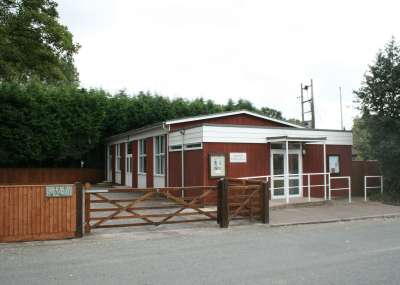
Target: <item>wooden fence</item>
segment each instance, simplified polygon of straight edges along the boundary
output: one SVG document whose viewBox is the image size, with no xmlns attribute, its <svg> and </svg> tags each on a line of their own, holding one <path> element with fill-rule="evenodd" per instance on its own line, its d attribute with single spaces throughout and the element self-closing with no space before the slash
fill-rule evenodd
<svg viewBox="0 0 400 285">
<path fill-rule="evenodd" d="M 94 183 L 100 182 L 104 180 L 104 169 L 78 168 L 0 168 L 0 185 L 31 185 L 54 184 L 71 184 L 79 181 L 83 183 L 87 182 Z"/>
<path fill-rule="evenodd" d="M 59 239 L 78 237 L 82 236 L 82 187 L 77 183 L 73 188 L 72 197 L 46 197 L 46 185 L 22 185 L 0 186 L 0 242 L 41 240 Z"/>
<path fill-rule="evenodd" d="M 378 161 L 374 161 L 368 160 L 370 161 L 352 161 L 352 171 L 351 180 L 352 194 L 360 196 L 364 195 L 364 176 L 371 175 L 380 175 L 379 167 L 378 165 Z"/>
</svg>

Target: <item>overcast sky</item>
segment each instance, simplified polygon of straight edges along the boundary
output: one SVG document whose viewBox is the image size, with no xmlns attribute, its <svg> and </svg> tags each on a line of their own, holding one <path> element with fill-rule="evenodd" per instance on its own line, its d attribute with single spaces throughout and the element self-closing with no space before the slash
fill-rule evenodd
<svg viewBox="0 0 400 285">
<path fill-rule="evenodd" d="M 258 107 L 266 106 L 280 110 L 286 118 L 300 118 L 301 114 L 299 101 L 300 83 L 308 83 L 311 77 L 314 81 L 316 121 L 317 128 L 340 128 L 339 86 L 342 86 L 345 125 L 347 129 L 351 128 L 353 118 L 356 114 L 352 91 L 359 87 L 368 65 L 372 63 L 376 54 L 392 36 L 400 39 L 400 1 L 282 1 L 248 0 L 244 1 L 202 0 L 145 0 L 141 1 L 115 0 L 58 0 L 61 23 L 68 26 L 75 39 L 82 47 L 75 60 L 83 87 L 100 87 L 112 92 L 125 89 L 130 93 L 147 90 L 171 97 L 197 98 L 202 97 L 224 103 L 231 97 L 235 100 L 242 98 L 250 100 Z"/>
</svg>

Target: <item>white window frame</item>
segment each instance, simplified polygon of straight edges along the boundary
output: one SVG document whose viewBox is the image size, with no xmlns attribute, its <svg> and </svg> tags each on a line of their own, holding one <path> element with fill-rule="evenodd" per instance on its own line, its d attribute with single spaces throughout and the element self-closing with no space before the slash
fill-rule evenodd
<svg viewBox="0 0 400 285">
<path fill-rule="evenodd" d="M 197 142 L 199 143 L 193 143 L 185 144 L 184 149 L 187 150 L 195 150 L 202 149 L 203 147 L 203 143 L 201 142 Z"/>
<path fill-rule="evenodd" d="M 171 145 L 170 147 L 169 145 L 169 150 L 170 152 L 174 152 L 181 151 L 182 149 L 182 145 Z"/>
<path fill-rule="evenodd" d="M 147 169 L 142 169 L 142 165 L 147 167 L 147 156 L 146 141 L 145 139 L 141 139 L 139 140 L 138 141 L 138 173 L 141 174 L 145 174 L 147 173 Z M 143 152 L 143 150 L 146 150 L 146 152 Z M 146 162 L 145 164 L 144 162 L 145 160 Z M 143 161 L 143 164 L 142 162 Z"/>
<path fill-rule="evenodd" d="M 125 150 L 126 154 L 125 158 L 126 168 L 126 172 L 131 173 L 132 173 L 132 142 L 127 142 L 126 145 Z M 127 149 L 131 149 L 131 153 L 129 154 Z M 131 145 L 131 147 L 129 148 L 129 145 Z"/>
<path fill-rule="evenodd" d="M 196 150 L 204 148 L 203 147 L 203 143 L 201 142 L 196 142 L 198 143 L 193 143 L 185 144 L 184 146 L 184 150 L 188 151 L 192 150 Z M 170 145 L 169 147 L 169 151 L 172 152 L 182 151 L 182 145 Z M 192 146 L 194 145 L 200 145 L 198 146 Z"/>
<path fill-rule="evenodd" d="M 121 144 L 116 144 L 116 148 L 115 153 L 116 153 L 115 160 L 115 165 L 116 163 L 115 168 L 116 172 L 121 172 L 121 165 L 120 163 L 121 159 L 121 155 L 120 150 Z"/>
<path fill-rule="evenodd" d="M 165 176 L 165 145 L 166 139 L 165 141 L 165 136 L 161 135 L 162 136 L 155 136 L 153 140 L 153 171 L 155 176 Z"/>
</svg>

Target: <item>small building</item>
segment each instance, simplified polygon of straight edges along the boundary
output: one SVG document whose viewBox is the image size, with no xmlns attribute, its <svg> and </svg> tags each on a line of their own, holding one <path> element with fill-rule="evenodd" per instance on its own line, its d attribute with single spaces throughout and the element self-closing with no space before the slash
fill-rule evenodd
<svg viewBox="0 0 400 285">
<path fill-rule="evenodd" d="M 107 179 L 117 184 L 140 188 L 153 187 L 213 185 L 223 176 L 239 177 L 267 176 L 271 178 L 271 199 L 305 196 L 307 192 L 307 185 L 313 184 L 312 195 L 321 197 L 325 192 L 320 190 L 331 182 L 330 176 L 351 176 L 352 132 L 339 130 L 310 129 L 248 111 L 234 111 L 186 118 L 170 120 L 112 136 L 106 140 L 107 152 Z"/>
</svg>

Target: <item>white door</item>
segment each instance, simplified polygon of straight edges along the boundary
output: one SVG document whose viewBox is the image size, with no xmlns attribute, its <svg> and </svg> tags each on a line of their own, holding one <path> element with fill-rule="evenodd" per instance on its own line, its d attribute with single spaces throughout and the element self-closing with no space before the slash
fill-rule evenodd
<svg viewBox="0 0 400 285">
<path fill-rule="evenodd" d="M 125 184 L 128 186 L 132 186 L 132 143 L 130 142 L 129 141 L 126 145 L 125 167 Z"/>
<path fill-rule="evenodd" d="M 146 188 L 147 186 L 147 159 L 146 140 L 142 139 L 138 141 L 138 181 L 138 188 Z"/>
<path fill-rule="evenodd" d="M 302 179 L 301 172 L 302 174 L 301 149 L 289 149 L 288 160 L 288 165 L 287 167 L 286 154 L 286 150 L 282 149 L 271 149 L 271 191 L 273 199 L 285 198 L 285 193 L 289 192 L 289 197 L 300 197 L 302 194 Z M 289 173 L 285 173 L 285 169 L 289 169 Z"/>
</svg>

